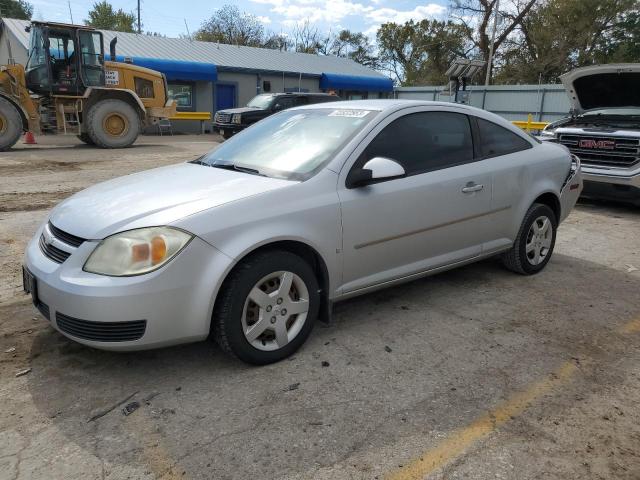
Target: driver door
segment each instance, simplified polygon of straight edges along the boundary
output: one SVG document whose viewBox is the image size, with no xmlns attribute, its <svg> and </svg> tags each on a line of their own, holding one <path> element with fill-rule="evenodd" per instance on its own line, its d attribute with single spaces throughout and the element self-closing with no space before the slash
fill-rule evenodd
<svg viewBox="0 0 640 480">
<path fill-rule="evenodd" d="M 77 44 L 73 30 L 61 30 L 49 29 L 47 37 L 48 49 L 51 91 L 55 94 L 72 95 L 77 95 L 81 90 L 81 83 L 79 77 Z"/>
<path fill-rule="evenodd" d="M 100 32 L 81 30 L 78 35 L 80 44 L 80 54 L 79 58 L 80 64 L 80 69 L 82 82 L 85 87 L 98 86 L 105 86 L 104 58 L 103 49 L 103 38 Z"/>
<path fill-rule="evenodd" d="M 466 115 L 450 111 L 422 111 L 418 109 L 407 109 L 400 111 L 377 127 L 354 155 L 356 159 L 351 166 L 347 164 L 341 173 L 338 190 L 342 213 L 343 237 L 343 272 L 342 293 L 346 294 L 479 256 L 482 251 L 482 244 L 491 234 L 485 218 L 491 211 L 491 176 L 475 158 L 470 122 Z M 407 176 L 355 188 L 348 188 L 348 172 L 361 168 L 368 160 L 376 157 L 384 157 L 397 161 L 404 169 Z"/>
</svg>

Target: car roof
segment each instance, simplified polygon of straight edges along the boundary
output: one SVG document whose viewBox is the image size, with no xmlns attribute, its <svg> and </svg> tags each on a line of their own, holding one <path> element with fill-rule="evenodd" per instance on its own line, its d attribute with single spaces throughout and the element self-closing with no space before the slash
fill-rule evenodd
<svg viewBox="0 0 640 480">
<path fill-rule="evenodd" d="M 315 104 L 307 106 L 296 107 L 296 109 L 313 109 L 317 108 L 328 109 L 334 109 L 338 108 L 364 110 L 383 111 L 391 111 L 403 108 L 426 106 L 427 107 L 445 107 L 454 108 L 467 111 L 469 113 L 488 113 L 484 110 L 466 105 L 449 102 L 399 99 L 372 99 L 370 100 L 350 100 L 327 103 Z"/>
<path fill-rule="evenodd" d="M 428 107 L 433 108 L 444 107 L 449 109 L 458 110 L 460 113 L 473 115 L 484 119 L 508 129 L 522 137 L 531 140 L 530 136 L 520 129 L 504 118 L 489 111 L 467 105 L 450 102 L 427 101 L 423 100 L 393 99 L 374 99 L 370 100 L 360 100 L 340 101 L 325 103 L 320 103 L 296 107 L 287 110 L 287 111 L 296 110 L 330 109 L 361 110 L 377 111 L 382 113 L 391 114 L 399 110 L 415 107 Z"/>
</svg>

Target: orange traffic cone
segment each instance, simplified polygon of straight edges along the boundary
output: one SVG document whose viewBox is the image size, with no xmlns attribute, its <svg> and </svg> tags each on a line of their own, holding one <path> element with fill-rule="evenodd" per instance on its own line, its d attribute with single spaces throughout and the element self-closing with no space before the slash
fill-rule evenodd
<svg viewBox="0 0 640 480">
<path fill-rule="evenodd" d="M 31 131 L 27 131 L 25 134 L 23 143 L 28 145 L 32 145 L 37 144 L 37 143 L 33 134 Z"/>
</svg>

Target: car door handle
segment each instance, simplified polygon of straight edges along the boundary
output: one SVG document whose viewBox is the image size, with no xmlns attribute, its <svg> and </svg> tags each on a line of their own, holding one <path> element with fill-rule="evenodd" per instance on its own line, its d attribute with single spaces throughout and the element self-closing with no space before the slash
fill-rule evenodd
<svg viewBox="0 0 640 480">
<path fill-rule="evenodd" d="M 485 185 L 479 184 L 477 184 L 473 182 L 469 182 L 466 186 L 462 188 L 462 192 L 465 193 L 471 193 L 483 190 L 484 186 Z"/>
</svg>

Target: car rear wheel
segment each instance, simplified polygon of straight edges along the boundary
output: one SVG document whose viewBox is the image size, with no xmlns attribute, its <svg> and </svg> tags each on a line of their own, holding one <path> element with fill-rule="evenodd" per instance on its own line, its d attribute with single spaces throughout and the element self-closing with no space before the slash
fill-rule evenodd
<svg viewBox="0 0 640 480">
<path fill-rule="evenodd" d="M 318 315 L 320 297 L 318 291 L 318 282 L 312 269 L 305 260 L 292 253 L 284 251 L 270 251 L 253 255 L 238 265 L 225 281 L 217 299 L 212 322 L 214 338 L 223 350 L 248 363 L 261 365 L 278 361 L 294 353 L 304 342 L 309 335 Z"/>
<path fill-rule="evenodd" d="M 506 268 L 520 274 L 529 275 L 537 273 L 543 269 L 550 260 L 555 245 L 557 224 L 557 220 L 553 210 L 546 205 L 536 203 L 529 208 L 521 226 L 513 247 L 502 255 L 502 260 Z"/>
</svg>

